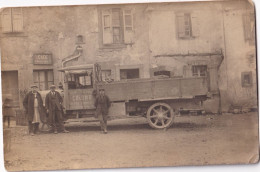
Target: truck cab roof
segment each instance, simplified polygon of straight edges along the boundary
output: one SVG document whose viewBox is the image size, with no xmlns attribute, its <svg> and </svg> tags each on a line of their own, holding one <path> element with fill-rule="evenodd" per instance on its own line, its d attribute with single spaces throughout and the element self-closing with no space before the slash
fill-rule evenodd
<svg viewBox="0 0 260 172">
<path fill-rule="evenodd" d="M 64 67 L 58 70 L 62 72 L 68 71 L 79 70 L 85 70 L 89 69 L 87 70 L 92 69 L 94 68 L 94 64 L 83 64 L 85 65 L 80 65 L 72 66 Z"/>
</svg>

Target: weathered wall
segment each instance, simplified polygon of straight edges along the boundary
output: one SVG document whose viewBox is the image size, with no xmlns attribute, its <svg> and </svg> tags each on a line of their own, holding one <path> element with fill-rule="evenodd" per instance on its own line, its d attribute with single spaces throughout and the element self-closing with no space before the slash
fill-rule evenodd
<svg viewBox="0 0 260 172">
<path fill-rule="evenodd" d="M 19 89 L 22 90 L 29 87 L 33 80 L 32 74 L 34 69 L 54 69 L 55 85 L 62 81 L 62 75 L 57 71 L 61 66 L 61 60 L 74 53 L 76 46 L 76 36 L 81 34 L 84 38 L 84 43 L 80 45 L 83 49 L 83 54 L 76 63 L 80 64 L 84 63 L 107 62 L 105 68 L 112 68 L 113 75 L 116 75 L 122 65 L 136 66 L 140 66 L 140 76 L 146 78 L 150 77 L 150 68 L 158 66 L 168 66 L 171 70 L 174 76 L 185 76 L 183 68 L 191 61 L 200 61 L 202 64 L 211 62 L 211 56 L 189 56 L 183 57 L 175 54 L 217 53 L 221 52 L 224 56 L 224 59 L 215 78 L 221 93 L 222 110 L 226 112 L 231 104 L 243 104 L 249 100 L 252 100 L 251 104 L 256 104 L 256 61 L 255 46 L 248 43 L 244 38 L 243 22 L 242 15 L 253 8 L 244 1 L 232 1 L 230 2 L 218 2 L 170 3 L 115 5 L 55 7 L 37 7 L 23 8 L 23 13 L 24 31 L 21 33 L 0 33 L 1 40 L 2 66 L 2 71 L 18 70 L 19 84 Z M 134 9 L 133 18 L 134 31 L 133 44 L 126 45 L 122 48 L 105 48 L 100 45 L 101 34 L 100 23 L 100 9 L 107 7 L 112 7 L 126 8 Z M 191 13 L 197 15 L 199 31 L 196 36 L 191 39 L 178 39 L 176 31 L 176 13 Z M 37 53 L 51 53 L 54 61 L 52 65 L 33 65 L 33 55 Z M 241 87 L 241 72 L 252 71 L 253 75 L 253 86 L 245 88 Z M 118 79 L 119 76 L 114 76 Z"/>
<path fill-rule="evenodd" d="M 222 107 L 223 111 L 227 111 L 230 107 L 232 105 L 247 107 L 257 107 L 257 92 L 256 69 L 256 54 L 255 43 L 252 44 L 245 40 L 244 31 L 243 15 L 250 13 L 254 13 L 254 7 L 246 1 L 241 1 L 238 3 L 223 3 L 223 16 L 224 20 L 223 22 L 225 41 L 225 55 L 224 61 L 220 69 L 220 82 L 219 86 L 221 93 Z M 252 71 L 252 77 L 253 81 L 251 87 L 242 87 L 241 80 L 241 72 L 248 72 Z"/>
<path fill-rule="evenodd" d="M 206 2 L 204 3 L 181 3 L 173 4 L 156 8 L 149 13 L 151 13 L 149 30 L 150 46 L 152 53 L 152 55 L 165 54 L 194 53 L 205 53 L 214 52 L 217 50 L 223 49 L 223 35 L 221 11 L 221 5 L 217 3 L 210 3 Z M 176 31 L 177 27 L 176 18 L 176 13 L 188 13 L 195 14 L 198 21 L 199 29 L 199 33 L 194 38 L 186 39 L 178 39 Z"/>
<path fill-rule="evenodd" d="M 84 44 L 79 45 L 83 48 L 83 54 L 80 58 L 78 63 L 91 63 L 109 61 L 113 61 L 120 65 L 141 64 L 145 64 L 146 71 L 149 71 L 149 63 L 146 63 L 149 59 L 147 44 L 147 36 L 146 32 L 148 29 L 146 24 L 142 5 L 128 5 L 129 8 L 135 8 L 134 21 L 135 34 L 134 37 L 134 44 L 118 49 L 101 49 L 99 43 L 100 32 L 98 17 L 98 10 L 99 6 L 82 6 L 60 7 L 41 7 L 23 8 L 24 28 L 24 32 L 20 34 L 1 34 L 2 61 L 3 65 L 3 70 L 16 70 L 18 69 L 21 74 L 19 77 L 21 81 L 20 86 L 22 88 L 27 88 L 32 82 L 32 78 L 31 74 L 33 69 L 45 69 L 47 68 L 54 69 L 55 81 L 55 85 L 61 80 L 61 76 L 56 70 L 61 67 L 61 60 L 73 53 L 76 47 L 76 35 L 83 35 L 84 39 Z M 34 53 L 51 53 L 53 56 L 53 66 L 39 65 L 33 65 L 33 61 L 32 58 Z M 149 77 L 149 72 L 145 72 L 142 76 Z"/>
</svg>

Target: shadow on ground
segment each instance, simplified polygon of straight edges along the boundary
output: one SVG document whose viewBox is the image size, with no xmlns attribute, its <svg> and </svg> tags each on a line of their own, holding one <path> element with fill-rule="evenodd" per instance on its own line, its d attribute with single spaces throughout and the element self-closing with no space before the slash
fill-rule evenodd
<svg viewBox="0 0 260 172">
<path fill-rule="evenodd" d="M 120 124 L 108 125 L 108 130 L 111 131 L 118 131 L 143 130 L 154 130 L 149 126 L 150 125 L 145 123 L 143 124 L 128 124 L 124 125 Z M 178 122 L 180 123 L 175 123 L 168 129 L 199 129 L 206 128 L 209 127 L 205 124 L 201 124 L 182 122 Z M 97 125 L 86 126 L 67 126 L 66 128 L 71 132 L 90 131 L 100 131 L 100 127 L 97 123 Z"/>
</svg>

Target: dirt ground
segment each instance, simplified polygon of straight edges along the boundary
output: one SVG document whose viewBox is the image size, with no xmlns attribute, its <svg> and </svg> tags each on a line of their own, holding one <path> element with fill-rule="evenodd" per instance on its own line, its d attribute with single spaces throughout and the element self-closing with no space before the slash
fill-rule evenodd
<svg viewBox="0 0 260 172">
<path fill-rule="evenodd" d="M 101 134 L 98 123 L 85 124 L 79 123 L 66 125 L 70 133 L 48 134 L 43 134 L 32 136 L 28 136 L 26 127 L 17 126 L 11 127 L 11 151 L 5 154 L 5 166 L 8 171 L 33 170 L 77 169 L 102 168 L 129 167 L 168 166 L 194 165 L 256 163 L 258 160 L 258 113 L 249 113 L 247 114 L 232 114 L 176 117 L 174 125 L 166 131 L 151 129 L 144 118 L 124 119 L 109 121 L 108 124 L 109 134 Z"/>
</svg>

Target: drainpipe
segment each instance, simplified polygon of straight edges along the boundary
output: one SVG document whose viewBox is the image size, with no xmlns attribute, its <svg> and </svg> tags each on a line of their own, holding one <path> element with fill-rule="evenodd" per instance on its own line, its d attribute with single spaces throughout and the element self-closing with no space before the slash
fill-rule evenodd
<svg viewBox="0 0 260 172">
<path fill-rule="evenodd" d="M 62 60 L 62 69 L 64 66 L 64 64 L 75 59 L 80 57 L 82 54 L 83 48 L 81 46 L 77 46 L 75 52 L 77 52 L 77 54 L 74 53 L 70 58 L 66 59 L 66 58 Z"/>
<path fill-rule="evenodd" d="M 64 64 L 75 59 L 80 57 L 82 55 L 83 49 L 81 46 L 77 46 L 76 49 L 71 57 L 67 58 L 64 58 L 62 61 L 62 69 L 64 66 Z M 64 103 L 66 108 L 68 103 L 67 101 L 67 98 L 65 97 L 68 97 L 68 92 L 66 93 L 64 93 Z M 66 86 L 67 88 L 66 84 L 63 83 L 64 87 L 64 90 Z M 66 75 L 65 72 L 64 75 Z M 64 76 L 63 77 L 64 79 Z"/>
</svg>

